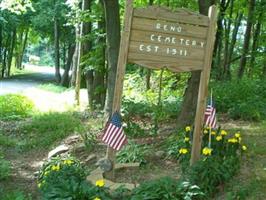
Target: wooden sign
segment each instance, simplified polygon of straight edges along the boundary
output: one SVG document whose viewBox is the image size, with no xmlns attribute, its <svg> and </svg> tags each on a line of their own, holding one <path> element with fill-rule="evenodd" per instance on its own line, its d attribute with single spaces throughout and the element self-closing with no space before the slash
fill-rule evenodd
<svg viewBox="0 0 266 200">
<path fill-rule="evenodd" d="M 124 76 L 127 63 L 134 63 L 152 69 L 157 69 L 166 68 L 174 72 L 183 72 L 200 70 L 201 74 L 197 108 L 194 128 L 193 143 L 191 155 L 191 164 L 193 164 L 200 158 L 201 142 L 201 130 L 203 123 L 204 110 L 205 110 L 208 85 L 212 60 L 212 55 L 216 30 L 216 21 L 217 15 L 215 6 L 210 7 L 209 12 L 209 16 L 205 16 L 185 9 L 178 9 L 174 11 L 164 7 L 152 6 L 145 8 L 133 8 L 133 0 L 127 0 L 125 14 L 124 29 L 122 33 L 118 62 L 115 91 L 112 112 L 120 111 Z M 115 159 L 115 152 L 110 148 L 107 149 L 107 158 L 112 162 L 114 170 Z M 108 178 L 114 178 L 114 171 L 104 174 Z"/>
</svg>

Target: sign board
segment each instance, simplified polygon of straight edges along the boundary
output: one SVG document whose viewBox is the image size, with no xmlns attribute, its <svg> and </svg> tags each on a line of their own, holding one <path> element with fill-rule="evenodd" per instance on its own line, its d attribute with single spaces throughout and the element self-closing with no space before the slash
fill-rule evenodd
<svg viewBox="0 0 266 200">
<path fill-rule="evenodd" d="M 157 69 L 166 68 L 174 72 L 185 72 L 199 70 L 201 71 L 197 109 L 194 126 L 193 145 L 191 155 L 191 164 L 195 163 L 200 158 L 201 142 L 201 130 L 203 123 L 204 110 L 205 110 L 208 85 L 212 60 L 212 55 L 215 38 L 216 28 L 216 21 L 217 15 L 215 6 L 210 7 L 209 12 L 209 16 L 205 16 L 185 9 L 178 9 L 174 11 L 164 7 L 154 6 L 150 6 L 146 8 L 133 8 L 133 0 L 127 0 L 125 13 L 124 28 L 121 39 L 117 70 L 116 82 L 112 112 L 120 111 L 121 100 L 122 96 L 124 74 L 127 63 L 134 63 L 152 69 Z M 107 157 L 114 166 L 115 153 L 110 147 L 107 151 Z M 113 171 L 105 175 L 108 177 L 113 177 Z"/>
</svg>

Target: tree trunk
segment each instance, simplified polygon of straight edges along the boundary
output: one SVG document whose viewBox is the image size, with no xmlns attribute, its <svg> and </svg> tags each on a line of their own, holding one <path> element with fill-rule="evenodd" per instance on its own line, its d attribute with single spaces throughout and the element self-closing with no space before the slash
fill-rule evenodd
<svg viewBox="0 0 266 200">
<path fill-rule="evenodd" d="M 193 71 L 195 72 L 191 72 L 191 76 L 188 81 L 188 86 L 185 91 L 182 107 L 178 119 L 178 126 L 181 127 L 190 124 L 192 124 L 195 116 L 195 114 L 197 102 L 198 93 L 200 80 L 200 76 L 201 72 L 199 71 Z M 207 0 L 209 1 L 204 0 L 200 0 L 198 1 L 199 5 L 199 9 L 201 14 L 208 15 L 208 8 L 216 1 L 212 0 Z"/>
<path fill-rule="evenodd" d="M 76 36 L 75 36 L 76 38 L 75 49 L 73 57 L 72 66 L 71 83 L 70 82 L 71 86 L 71 87 L 75 87 L 76 83 L 77 67 L 78 63 L 79 47 L 79 41 L 78 41 L 80 33 L 80 28 L 79 24 L 76 24 L 75 33 L 76 31 Z"/>
<path fill-rule="evenodd" d="M 16 41 L 16 29 L 14 29 L 13 32 L 11 44 L 8 54 L 8 58 L 7 73 L 7 77 L 11 76 L 10 75 L 12 62 L 14 50 Z"/>
<path fill-rule="evenodd" d="M 263 10 L 261 9 L 259 14 L 258 21 L 256 25 L 253 37 L 253 42 L 251 52 L 251 57 L 250 61 L 249 68 L 248 72 L 249 76 L 252 75 L 252 70 L 254 67 L 255 59 L 257 51 L 259 44 L 258 45 L 260 36 L 261 28 L 261 23 L 263 15 Z"/>
<path fill-rule="evenodd" d="M 2 58 L 3 57 L 2 53 L 3 47 L 2 48 L 3 41 L 2 43 L 3 39 L 2 30 L 2 26 L 0 23 L 0 66 L 1 66 L 0 70 L 2 71 L 3 67 Z"/>
<path fill-rule="evenodd" d="M 231 42 L 229 46 L 228 55 L 228 56 L 225 62 L 226 62 L 225 65 L 226 63 L 225 69 L 225 73 L 226 79 L 231 79 L 231 74 L 230 65 L 232 61 L 232 58 L 234 50 L 235 44 L 236 44 L 238 31 L 241 24 L 242 16 L 243 18 L 243 13 L 238 13 L 236 17 L 235 23 L 234 24 L 234 28 L 231 38 Z"/>
<path fill-rule="evenodd" d="M 107 42 L 108 62 L 108 70 L 107 91 L 107 95 L 105 107 L 106 112 L 110 114 L 112 112 L 112 108 L 114 93 L 116 76 L 118 57 L 119 53 L 120 39 L 120 24 L 119 5 L 118 0 L 104 0 L 105 17 L 106 21 Z"/>
<path fill-rule="evenodd" d="M 17 58 L 16 66 L 18 69 L 22 69 L 22 65 L 24 53 L 26 48 L 28 38 L 28 34 L 29 30 L 28 27 L 25 32 L 22 33 L 21 44 L 19 44 L 23 46 L 20 49 L 19 47 Z M 24 34 L 24 38 L 23 36 Z"/>
<path fill-rule="evenodd" d="M 251 36 L 252 22 L 253 15 L 255 6 L 255 0 L 249 0 L 249 5 L 248 14 L 247 25 L 245 33 L 244 41 L 241 58 L 240 61 L 238 73 L 238 78 L 241 79 L 243 77 L 246 65 L 247 59 L 247 55 L 249 51 L 249 45 Z"/>
<path fill-rule="evenodd" d="M 69 73 L 71 66 L 72 61 L 74 52 L 75 50 L 75 44 L 71 44 L 73 45 L 69 45 L 68 48 L 68 53 L 66 65 L 61 81 L 61 85 L 65 87 L 68 87 L 69 85 Z"/>
<path fill-rule="evenodd" d="M 55 74 L 56 82 L 59 83 L 60 83 L 61 79 L 60 68 L 60 54 L 59 39 L 60 35 L 59 37 L 59 23 L 58 19 L 55 18 L 54 21 L 54 41 L 55 57 Z"/>
<path fill-rule="evenodd" d="M 2 66 L 1 77 L 5 77 L 5 73 L 7 68 L 8 52 L 8 47 L 9 49 L 11 35 L 9 34 L 8 33 L 7 39 L 5 45 L 4 51 L 3 54 L 3 59 Z"/>
</svg>

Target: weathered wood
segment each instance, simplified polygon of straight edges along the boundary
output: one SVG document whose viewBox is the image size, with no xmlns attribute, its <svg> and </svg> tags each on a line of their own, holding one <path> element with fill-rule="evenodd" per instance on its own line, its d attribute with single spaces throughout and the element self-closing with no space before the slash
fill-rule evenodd
<svg viewBox="0 0 266 200">
<path fill-rule="evenodd" d="M 146 42 L 139 42 L 131 41 L 130 43 L 129 52 L 132 53 L 137 53 L 145 55 L 143 56 L 150 55 L 154 56 L 154 59 L 159 56 L 173 58 L 178 58 L 186 60 L 192 60 L 203 61 L 204 55 L 204 49 L 202 49 L 186 48 L 185 46 L 179 45 L 175 47 L 174 46 L 166 45 L 162 45 L 160 44 L 156 45 Z M 148 47 L 149 49 L 146 48 Z"/>
<path fill-rule="evenodd" d="M 207 27 L 203 27 L 195 25 L 188 24 L 178 23 L 178 21 L 174 22 L 165 21 L 152 19 L 135 17 L 133 19 L 132 25 L 132 29 L 136 30 L 155 31 L 159 33 L 168 33 L 172 35 L 176 34 L 179 35 L 183 36 L 199 38 L 206 39 L 207 35 Z M 173 28 L 174 26 L 183 28 L 181 32 L 174 31 L 170 29 Z M 158 24 L 158 23 L 163 27 L 160 29 L 156 29 L 156 24 Z"/>
<path fill-rule="evenodd" d="M 142 17 L 151 19 L 162 20 L 177 22 L 181 23 L 192 24 L 202 26 L 208 26 L 209 24 L 209 18 L 206 16 L 189 11 L 185 9 L 178 9 L 175 11 L 171 11 L 170 9 L 162 7 L 156 6 L 150 6 L 147 8 L 138 8 L 134 10 L 134 17 Z"/>
<path fill-rule="evenodd" d="M 124 28 L 121 38 L 119 54 L 118 61 L 117 69 L 116 80 L 114 95 L 112 110 L 112 114 L 113 113 L 117 111 L 119 112 L 120 110 L 121 101 L 122 97 L 123 83 L 128 54 L 129 44 L 130 33 L 131 29 L 133 13 L 133 0 L 127 0 L 126 5 L 125 15 Z M 111 161 L 112 165 L 112 170 L 109 172 L 104 173 L 104 177 L 105 177 L 112 180 L 115 178 L 114 172 L 115 174 L 114 168 L 115 170 L 115 152 L 112 148 L 108 147 L 107 150 L 107 158 Z"/>
<path fill-rule="evenodd" d="M 204 113 L 206 105 L 206 101 L 208 90 L 208 85 L 210 74 L 212 59 L 214 45 L 216 29 L 217 11 L 216 6 L 211 6 L 209 9 L 209 15 L 210 21 L 208 33 L 207 38 L 206 51 L 204 59 L 204 68 L 202 72 L 201 73 L 199 90 L 197 108 L 196 112 L 194 128 L 193 141 L 190 164 L 192 165 L 197 161 L 199 160 L 200 156 L 201 145 L 202 137 L 201 139 L 202 128 L 204 117 Z"/>
</svg>

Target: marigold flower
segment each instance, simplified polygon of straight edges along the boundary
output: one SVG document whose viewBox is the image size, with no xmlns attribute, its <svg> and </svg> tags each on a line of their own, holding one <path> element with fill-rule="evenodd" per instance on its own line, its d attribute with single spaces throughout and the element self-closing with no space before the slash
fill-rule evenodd
<svg viewBox="0 0 266 200">
<path fill-rule="evenodd" d="M 53 171 L 59 171 L 60 170 L 60 166 L 58 165 L 53 165 L 52 168 Z"/>
<path fill-rule="evenodd" d="M 179 150 L 179 154 L 187 154 L 188 153 L 188 149 L 184 148 L 182 148 Z"/>
<path fill-rule="evenodd" d="M 185 142 L 189 142 L 190 140 L 190 138 L 189 137 L 185 137 L 184 141 L 185 139 Z"/>
<path fill-rule="evenodd" d="M 243 152 L 244 151 L 248 150 L 247 149 L 247 148 L 244 144 L 242 147 Z"/>
<path fill-rule="evenodd" d="M 98 197 L 96 197 L 92 200 L 102 200 Z"/>
<path fill-rule="evenodd" d="M 203 155 L 207 155 L 205 156 L 211 155 L 212 151 L 212 150 L 213 149 L 206 147 L 202 150 Z"/>
<path fill-rule="evenodd" d="M 232 143 L 237 143 L 239 141 L 235 138 L 231 138 L 227 140 L 229 141 L 227 142 Z"/>
<path fill-rule="evenodd" d="M 208 130 L 206 129 L 204 129 L 204 134 L 208 134 Z"/>
<path fill-rule="evenodd" d="M 235 137 L 238 138 L 242 137 L 241 136 L 241 135 L 238 131 L 236 134 L 235 132 Z"/>
<path fill-rule="evenodd" d="M 190 126 L 186 126 L 185 129 L 186 132 L 190 132 L 191 131 L 191 127 Z"/>
<path fill-rule="evenodd" d="M 67 159 L 69 160 L 64 160 L 64 164 L 69 165 L 73 164 L 74 162 L 74 161 Z"/>
<path fill-rule="evenodd" d="M 105 184 L 103 179 L 99 179 L 101 180 L 97 180 L 95 184 L 95 185 L 99 187 L 103 187 Z"/>
<path fill-rule="evenodd" d="M 216 137 L 216 141 L 221 141 L 222 140 L 222 136 L 220 135 Z"/>
<path fill-rule="evenodd" d="M 216 132 L 215 131 L 211 131 L 211 135 L 216 135 Z"/>
<path fill-rule="evenodd" d="M 221 130 L 221 134 L 222 136 L 226 136 L 227 134 L 228 133 L 224 130 Z"/>
</svg>

